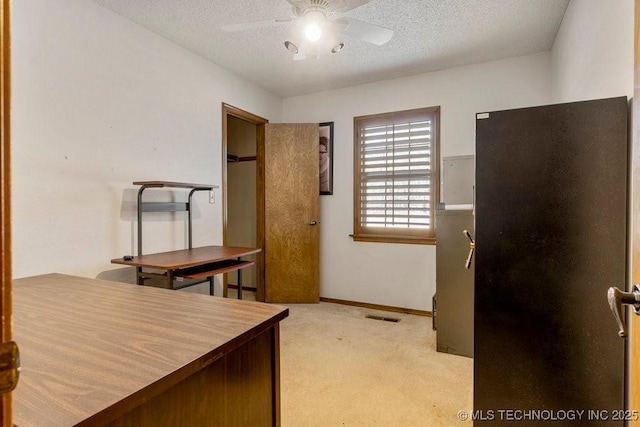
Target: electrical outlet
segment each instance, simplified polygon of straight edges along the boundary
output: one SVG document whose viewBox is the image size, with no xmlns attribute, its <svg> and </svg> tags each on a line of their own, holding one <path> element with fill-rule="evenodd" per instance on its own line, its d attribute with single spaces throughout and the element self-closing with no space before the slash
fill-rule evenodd
<svg viewBox="0 0 640 427">
<path fill-rule="evenodd" d="M 215 194 L 214 190 L 210 190 L 209 195 L 209 203 L 211 204 L 215 204 Z"/>
</svg>

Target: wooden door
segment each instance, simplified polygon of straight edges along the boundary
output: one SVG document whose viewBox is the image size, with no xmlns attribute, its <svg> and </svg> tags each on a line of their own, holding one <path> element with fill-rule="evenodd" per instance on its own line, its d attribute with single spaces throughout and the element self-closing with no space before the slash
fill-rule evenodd
<svg viewBox="0 0 640 427">
<path fill-rule="evenodd" d="M 317 124 L 266 124 L 265 129 L 264 158 L 264 178 L 265 296 L 267 302 L 302 303 L 314 303 L 319 301 L 319 153 L 319 128 Z"/>
<path fill-rule="evenodd" d="M 631 284 L 640 283 L 640 0 L 635 0 L 635 40 L 634 95 L 632 105 L 632 117 L 631 121 L 633 127 L 631 137 L 631 198 L 630 202 L 631 208 L 630 240 L 631 244 Z M 632 418 L 636 415 L 640 418 L 640 317 L 629 313 L 630 325 L 629 341 L 630 347 L 630 359 L 627 380 L 629 387 L 629 400 L 628 409 L 635 412 L 631 412 Z M 630 425 L 640 427 L 640 419 L 636 419 Z M 632 290 L 630 285 L 627 290 Z"/>
<path fill-rule="evenodd" d="M 0 12 L 1 29 L 0 33 L 0 55 L 1 59 L 0 82 L 1 89 L 0 108 L 0 125 L 1 129 L 0 154 L 0 250 L 1 254 L 0 261 L 0 342 L 6 342 L 11 340 L 11 254 L 10 223 L 10 158 L 9 154 L 10 144 L 10 70 L 9 27 L 9 0 L 2 0 Z M 11 393 L 2 394 L 0 408 L 0 418 L 3 426 L 12 426 L 11 409 Z"/>
</svg>

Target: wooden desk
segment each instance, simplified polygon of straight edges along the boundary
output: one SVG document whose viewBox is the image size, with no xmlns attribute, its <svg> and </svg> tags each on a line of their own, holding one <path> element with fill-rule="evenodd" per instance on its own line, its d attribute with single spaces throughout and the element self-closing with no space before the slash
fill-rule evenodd
<svg viewBox="0 0 640 427">
<path fill-rule="evenodd" d="M 279 426 L 279 321 L 288 316 L 288 308 L 260 303 L 234 300 L 57 274 L 15 280 L 13 285 L 14 337 L 20 348 L 22 367 L 17 388 L 13 393 L 14 422 L 18 427 L 35 426 L 107 425 L 112 426 Z"/>
<path fill-rule="evenodd" d="M 179 289 L 199 283 L 204 280 L 209 280 L 210 292 L 213 296 L 213 279 L 215 275 L 233 271 L 237 271 L 238 277 L 238 299 L 242 299 L 242 279 L 241 270 L 255 263 L 251 261 L 243 261 L 241 257 L 260 252 L 259 248 L 234 247 L 222 246 L 206 246 L 195 248 L 144 255 L 135 256 L 128 260 L 121 258 L 111 259 L 112 263 L 135 266 L 137 270 L 137 281 L 139 285 L 144 285 L 147 279 L 161 279 L 168 289 Z M 162 274 L 142 271 L 146 268 L 166 271 Z M 184 279 L 192 280 L 184 283 Z"/>
</svg>

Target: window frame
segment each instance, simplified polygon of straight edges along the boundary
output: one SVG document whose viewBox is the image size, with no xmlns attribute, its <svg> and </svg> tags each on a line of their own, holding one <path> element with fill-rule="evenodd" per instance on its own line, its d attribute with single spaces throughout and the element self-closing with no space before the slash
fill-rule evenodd
<svg viewBox="0 0 640 427">
<path fill-rule="evenodd" d="M 354 191 L 353 232 L 352 237 L 354 241 L 393 243 L 423 244 L 434 245 L 436 241 L 436 231 L 435 216 L 436 206 L 440 198 L 440 106 L 435 106 L 408 110 L 354 117 L 353 127 L 354 135 Z M 431 194 L 429 210 L 430 225 L 429 229 L 394 228 L 380 227 L 367 227 L 361 225 L 361 190 L 362 180 L 360 168 L 360 130 L 365 127 L 394 124 L 419 119 L 428 116 L 433 118 L 434 127 L 430 149 L 430 155 L 432 159 L 429 178 L 430 182 Z"/>
</svg>

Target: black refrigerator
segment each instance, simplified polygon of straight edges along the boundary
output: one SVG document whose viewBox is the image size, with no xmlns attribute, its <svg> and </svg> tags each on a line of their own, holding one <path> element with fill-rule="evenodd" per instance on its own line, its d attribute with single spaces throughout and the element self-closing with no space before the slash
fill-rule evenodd
<svg viewBox="0 0 640 427">
<path fill-rule="evenodd" d="M 628 106 L 626 97 L 614 98 L 476 114 L 476 236 L 474 323 L 474 425 L 569 426 L 623 426 L 618 410 L 624 409 L 625 342 L 617 336 L 617 328 L 607 303 L 606 294 L 610 285 L 625 289 L 627 246 L 627 128 Z"/>
</svg>

